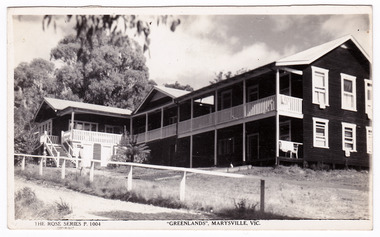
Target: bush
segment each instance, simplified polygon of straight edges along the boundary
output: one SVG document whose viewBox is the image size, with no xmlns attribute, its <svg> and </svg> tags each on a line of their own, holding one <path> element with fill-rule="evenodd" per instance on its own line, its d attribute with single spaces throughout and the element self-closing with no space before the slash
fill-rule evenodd
<svg viewBox="0 0 380 237">
<path fill-rule="evenodd" d="M 35 193 L 28 187 L 24 187 L 24 188 L 18 191 L 15 195 L 15 219 L 23 219 L 30 220 L 43 219 L 47 220 L 52 219 L 59 219 L 68 214 L 72 213 L 72 210 L 67 203 L 65 203 L 61 198 L 61 202 L 56 202 L 56 206 L 52 205 L 45 205 L 42 201 L 38 199 Z"/>
</svg>

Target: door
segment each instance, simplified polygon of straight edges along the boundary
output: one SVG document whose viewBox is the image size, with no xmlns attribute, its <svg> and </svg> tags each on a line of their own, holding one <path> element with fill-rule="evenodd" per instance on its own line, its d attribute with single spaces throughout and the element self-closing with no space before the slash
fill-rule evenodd
<svg viewBox="0 0 380 237">
<path fill-rule="evenodd" d="M 103 145 L 101 151 L 101 166 L 103 166 L 103 167 L 107 166 L 108 161 L 110 161 L 112 154 L 112 146 L 108 145 Z"/>
<path fill-rule="evenodd" d="M 91 163 L 91 159 L 93 158 L 93 148 L 92 144 L 82 144 L 82 148 L 80 152 L 80 156 L 83 160 L 82 166 L 85 167 L 90 167 Z"/>
<path fill-rule="evenodd" d="M 259 158 L 259 134 L 257 133 L 253 133 L 255 134 L 249 134 L 247 137 L 247 161 L 251 161 L 258 160 Z"/>
</svg>

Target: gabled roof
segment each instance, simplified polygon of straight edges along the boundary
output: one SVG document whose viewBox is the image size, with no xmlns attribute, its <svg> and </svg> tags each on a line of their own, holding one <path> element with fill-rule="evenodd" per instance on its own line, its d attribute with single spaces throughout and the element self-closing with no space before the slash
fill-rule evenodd
<svg viewBox="0 0 380 237">
<path fill-rule="evenodd" d="M 350 40 L 352 41 L 361 52 L 365 56 L 370 63 L 371 61 L 369 56 L 352 35 L 348 35 L 345 36 L 337 39 L 308 49 L 304 51 L 289 56 L 276 61 L 276 66 L 300 65 L 309 64 L 321 57 Z"/>
<path fill-rule="evenodd" d="M 106 106 L 87 103 L 71 101 L 59 99 L 45 97 L 43 102 L 42 104 L 46 102 L 53 110 L 60 111 L 70 108 L 78 109 L 82 109 L 90 111 L 98 112 L 102 112 L 111 114 L 124 115 L 130 115 L 132 111 L 131 110 L 112 107 Z"/>
<path fill-rule="evenodd" d="M 162 86 L 154 86 L 154 90 L 155 89 L 173 98 L 174 99 L 189 93 L 189 91 L 182 90 L 178 89 L 170 88 Z"/>
<path fill-rule="evenodd" d="M 147 100 L 151 100 L 155 93 L 159 92 L 160 93 L 165 96 L 167 96 L 173 99 L 173 100 L 177 98 L 187 94 L 191 92 L 189 91 L 187 91 L 178 89 L 170 88 L 162 86 L 154 86 L 150 91 L 145 97 L 144 99 L 134 111 L 133 113 L 135 114 L 136 113 L 142 108 L 145 103 L 146 105 Z"/>
</svg>

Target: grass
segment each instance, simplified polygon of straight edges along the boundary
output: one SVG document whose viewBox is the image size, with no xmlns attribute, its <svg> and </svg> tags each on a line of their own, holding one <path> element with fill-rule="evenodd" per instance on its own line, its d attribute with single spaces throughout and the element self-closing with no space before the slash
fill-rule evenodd
<svg viewBox="0 0 380 237">
<path fill-rule="evenodd" d="M 16 192 L 15 199 L 15 219 L 34 220 L 39 220 L 39 219 L 43 220 L 60 219 L 66 215 L 72 213 L 72 210 L 68 203 L 64 202 L 61 198 L 60 202 L 56 202 L 56 205 L 47 205 L 37 198 L 36 194 L 35 194 L 30 188 L 26 187 Z"/>
<path fill-rule="evenodd" d="M 126 188 L 126 181 L 127 169 L 123 167 L 96 171 L 93 184 L 89 182 L 88 176 L 82 176 L 75 169 L 67 170 L 66 180 L 60 180 L 60 170 L 55 168 L 44 168 L 44 176 L 40 177 L 38 173 L 38 167 L 29 165 L 25 171 L 16 169 L 15 174 L 28 179 L 32 179 L 38 182 L 48 182 L 52 184 L 66 187 L 73 190 L 111 199 L 116 199 L 172 208 L 184 208 L 201 211 L 207 214 L 209 218 L 242 219 L 369 219 L 369 203 L 368 172 L 351 170 L 316 171 L 293 166 L 289 167 L 280 166 L 275 168 L 269 167 L 254 167 L 250 170 L 239 172 L 248 176 L 247 178 L 239 179 L 193 174 L 188 175 L 186 182 L 186 195 L 185 202 L 179 202 L 179 186 L 181 178 L 181 172 L 153 170 L 134 167 L 133 172 L 133 192 L 128 192 Z M 260 178 L 266 179 L 265 196 L 265 213 L 258 211 L 260 198 Z M 127 213 L 107 213 L 114 216 L 132 215 Z"/>
</svg>

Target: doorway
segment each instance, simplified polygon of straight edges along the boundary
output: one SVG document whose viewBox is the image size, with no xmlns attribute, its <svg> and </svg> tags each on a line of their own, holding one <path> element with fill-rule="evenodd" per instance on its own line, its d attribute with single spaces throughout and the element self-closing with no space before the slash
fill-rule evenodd
<svg viewBox="0 0 380 237">
<path fill-rule="evenodd" d="M 259 133 L 255 133 L 247 135 L 247 162 L 257 160 L 259 159 Z"/>
</svg>

